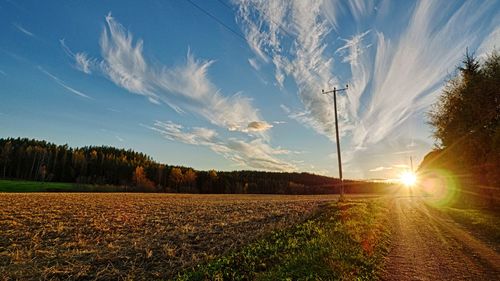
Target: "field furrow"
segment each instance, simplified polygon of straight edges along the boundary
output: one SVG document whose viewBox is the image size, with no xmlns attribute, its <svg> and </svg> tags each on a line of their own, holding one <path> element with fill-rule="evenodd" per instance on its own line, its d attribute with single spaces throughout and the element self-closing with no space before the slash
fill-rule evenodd
<svg viewBox="0 0 500 281">
<path fill-rule="evenodd" d="M 290 226 L 308 217 L 319 207 L 336 197 L 330 196 L 207 195 L 123 194 L 112 193 L 106 194 L 50 193 L 11 194 L 0 194 L 0 275 L 12 279 L 110 279 L 146 279 L 169 278 L 185 268 L 207 261 L 244 245 L 275 229 Z"/>
</svg>

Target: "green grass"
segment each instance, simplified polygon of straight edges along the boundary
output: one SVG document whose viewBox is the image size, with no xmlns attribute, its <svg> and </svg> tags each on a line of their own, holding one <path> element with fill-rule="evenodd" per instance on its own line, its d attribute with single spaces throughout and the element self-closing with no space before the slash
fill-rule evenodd
<svg viewBox="0 0 500 281">
<path fill-rule="evenodd" d="M 493 244 L 496 249 L 500 251 L 500 214 L 497 212 L 484 209 L 463 209 L 457 208 L 443 207 L 438 209 L 449 215 L 453 220 L 467 229 L 481 239 Z"/>
<path fill-rule="evenodd" d="M 63 191 L 70 191 L 74 189 L 76 185 L 69 183 L 63 183 L 45 182 L 45 183 L 33 181 L 0 180 L 0 192 L 38 192 L 54 190 L 54 191 L 58 190 Z"/>
<path fill-rule="evenodd" d="M 177 280 L 371 280 L 378 279 L 378 274 L 383 262 L 383 257 L 388 252 L 389 234 L 387 219 L 388 209 L 385 202 L 378 200 L 360 200 L 341 203 L 333 203 L 327 206 L 312 219 L 288 229 L 277 231 L 268 236 L 249 245 L 238 251 L 216 259 L 206 264 L 202 264 L 178 275 Z"/>
<path fill-rule="evenodd" d="M 0 180 L 0 192 L 104 192 L 125 191 L 121 187 L 106 185 L 102 186 L 98 185 L 81 184 L 71 183 L 47 182 L 28 181 L 16 180 Z"/>
</svg>

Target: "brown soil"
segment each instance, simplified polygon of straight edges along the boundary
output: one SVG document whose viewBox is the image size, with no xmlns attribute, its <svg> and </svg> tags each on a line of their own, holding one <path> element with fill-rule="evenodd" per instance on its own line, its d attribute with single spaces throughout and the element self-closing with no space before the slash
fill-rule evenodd
<svg viewBox="0 0 500 281">
<path fill-rule="evenodd" d="M 319 207 L 329 201 L 336 200 L 336 196 L 217 195 L 120 194 L 35 193 L 18 194 L 0 193 L 0 280 L 142 280 L 167 280 L 181 270 L 238 248 L 275 229 L 292 225 L 306 218 Z"/>
</svg>

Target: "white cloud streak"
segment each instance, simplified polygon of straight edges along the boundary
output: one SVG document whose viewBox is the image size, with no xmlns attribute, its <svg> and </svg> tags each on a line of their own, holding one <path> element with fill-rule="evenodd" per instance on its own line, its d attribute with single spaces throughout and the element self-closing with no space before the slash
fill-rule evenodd
<svg viewBox="0 0 500 281">
<path fill-rule="evenodd" d="M 336 50 L 336 53 L 340 53 L 340 54 L 344 55 L 343 62 L 347 62 L 354 66 L 358 65 L 360 55 L 364 52 L 364 49 L 370 46 L 363 46 L 362 43 L 363 38 L 370 32 L 370 30 L 366 31 L 366 32 L 352 36 L 350 39 L 342 39 L 345 43 L 344 45 Z"/>
<path fill-rule="evenodd" d="M 278 158 L 277 155 L 285 154 L 289 154 L 290 151 L 272 147 L 259 138 L 256 138 L 250 141 L 234 138 L 225 139 L 220 137 L 215 130 L 197 127 L 190 129 L 185 128 L 181 125 L 168 121 L 166 122 L 156 121 L 152 127 L 144 126 L 159 133 L 164 137 L 173 141 L 179 141 L 183 143 L 207 147 L 214 152 L 235 163 L 243 167 L 247 167 L 264 170 L 281 171 L 293 171 L 297 169 L 295 165 L 289 163 Z"/>
<path fill-rule="evenodd" d="M 478 56 L 480 57 L 484 57 L 489 54 L 492 50 L 497 49 L 495 50 L 500 50 L 500 19 L 498 20 L 497 21 L 497 26 L 487 37 L 481 44 L 478 49 Z"/>
<path fill-rule="evenodd" d="M 73 88 L 67 85 L 64 81 L 47 71 L 43 68 L 39 66 L 38 65 L 38 70 L 40 71 L 51 78 L 58 84 L 70 92 L 78 96 L 89 99 L 93 99 L 93 98 L 84 93 Z"/>
<path fill-rule="evenodd" d="M 391 22 L 391 25 L 399 25 L 399 32 L 394 33 L 394 26 L 372 25 L 370 31 L 362 27 L 366 19 L 375 20 L 376 14 L 374 1 L 351 1 L 347 3 L 339 1 L 277 1 L 233 0 L 238 7 L 237 21 L 241 25 L 250 47 L 262 63 L 273 64 L 277 73 L 284 75 L 275 78 L 278 84 L 288 77 L 292 78 L 298 89 L 298 96 L 303 106 L 302 110 L 292 111 L 285 105 L 281 107 L 293 118 L 334 141 L 332 98 L 320 94 L 322 88 L 327 89 L 341 81 L 338 70 L 343 66 L 334 64 L 332 58 L 338 56 L 341 62 L 348 64 L 350 72 L 349 91 L 346 98 L 339 94 L 339 119 L 344 136 L 349 136 L 350 146 L 355 150 L 363 150 L 398 132 L 397 128 L 410 121 L 410 117 L 428 108 L 441 88 L 448 74 L 453 71 L 467 47 L 490 48 L 498 42 L 498 20 L 485 15 L 491 11 L 494 1 L 469 1 L 453 5 L 445 1 L 419 1 L 410 6 L 410 17 L 394 18 L 402 22 Z M 338 30 L 339 16 L 351 17 L 356 30 L 365 30 L 342 39 L 343 45 L 334 48 L 336 40 L 332 40 L 331 29 Z M 384 11 L 390 11 L 387 3 L 381 3 Z"/>
<path fill-rule="evenodd" d="M 321 88 L 328 88 L 329 82 L 335 81 L 331 71 L 332 59 L 326 55 L 325 50 L 327 46 L 324 40 L 330 31 L 327 20 L 322 17 L 321 7 L 321 1 L 266 1 L 240 0 L 235 2 L 238 6 L 238 19 L 247 38 L 249 46 L 263 63 L 272 63 L 275 67 L 275 80 L 282 88 L 286 75 L 293 78 L 299 90 L 298 94 L 304 108 L 298 112 L 290 112 L 290 117 L 310 127 L 334 140 L 333 103 L 331 96 L 321 95 Z M 345 107 L 345 101 L 339 97 L 339 104 L 341 108 Z M 286 44 L 285 39 L 292 39 L 292 44 Z M 347 117 L 341 116 L 342 120 Z"/>
<path fill-rule="evenodd" d="M 245 139 L 230 137 L 221 137 L 215 130 L 197 127 L 190 129 L 185 129 L 182 125 L 171 122 L 155 122 L 153 126 L 144 126 L 159 133 L 167 139 L 193 145 L 204 146 L 241 166 L 265 170 L 286 171 L 296 170 L 295 166 L 280 159 L 276 155 L 289 154 L 288 150 L 273 147 L 268 144 L 269 138 L 266 133 L 273 125 L 263 120 L 257 109 L 252 106 L 252 100 L 239 93 L 229 96 L 224 96 L 218 88 L 208 79 L 208 71 L 214 60 L 199 60 L 188 50 L 185 63 L 174 66 L 167 66 L 156 64 L 151 64 L 144 55 L 142 39 L 134 40 L 133 35 L 128 31 L 109 14 L 106 17 L 106 25 L 100 37 L 101 59 L 90 58 L 84 53 L 74 53 L 61 41 L 64 50 L 75 59 L 77 68 L 86 73 L 98 73 L 106 77 L 116 85 L 132 93 L 143 96 L 151 102 L 158 104 L 166 104 L 179 113 L 190 112 L 202 117 L 211 123 L 227 130 L 225 135 L 232 135 L 234 131 L 247 133 Z"/>
<path fill-rule="evenodd" d="M 388 167 L 380 166 L 369 170 L 369 172 L 380 172 L 386 170 L 392 170 L 392 167 Z"/>
<path fill-rule="evenodd" d="M 79 70 L 87 74 L 91 74 L 91 67 L 92 63 L 87 54 L 85 53 L 76 53 L 75 56 L 76 65 Z"/>
<path fill-rule="evenodd" d="M 215 61 L 197 60 L 189 50 L 184 64 L 172 67 L 153 65 L 147 61 L 143 53 L 143 41 L 139 39 L 134 42 L 133 35 L 127 30 L 109 14 L 106 17 L 106 26 L 103 31 L 100 40 L 102 60 L 100 61 L 88 58 L 84 53 L 76 54 L 75 59 L 81 70 L 87 73 L 95 69 L 108 78 L 114 83 L 132 93 L 144 96 L 151 102 L 157 104 L 164 103 L 179 113 L 189 111 L 202 117 L 214 124 L 232 131 L 248 132 L 250 122 L 263 122 L 257 109 L 252 106 L 252 100 L 239 93 L 226 97 L 208 78 L 208 69 Z M 262 133 L 266 130 L 258 130 Z"/>
<path fill-rule="evenodd" d="M 255 58 L 249 58 L 248 61 L 251 66 L 256 70 L 258 70 L 256 71 L 260 70 L 260 66 Z"/>
<path fill-rule="evenodd" d="M 91 69 L 95 67 L 96 61 L 89 58 L 87 54 L 83 52 L 75 53 L 66 45 L 65 40 L 66 39 L 59 39 L 62 48 L 67 55 L 74 60 L 75 64 L 75 68 L 87 74 L 91 74 L 92 73 Z"/>
<path fill-rule="evenodd" d="M 478 43 L 479 23 L 481 19 L 481 15 L 488 10 L 489 3 L 485 2 L 479 6 L 473 2 L 466 2 L 455 11 L 444 12 L 448 7 L 444 2 L 420 1 L 416 6 L 407 28 L 401 32 L 401 36 L 395 40 L 388 39 L 382 32 L 376 32 L 376 51 L 374 61 L 366 57 L 358 62 L 369 76 L 359 84 L 360 88 L 365 84 L 365 88 L 361 93 L 370 93 L 368 110 L 361 110 L 360 105 L 352 109 L 353 113 L 362 112 L 355 117 L 361 123 L 353 132 L 353 141 L 357 144 L 371 144 L 379 142 L 389 135 L 399 126 L 410 118 L 414 114 L 428 107 L 442 86 L 443 82 L 448 74 L 453 71 L 467 47 Z M 433 22 L 446 22 L 439 26 L 432 25 Z M 351 69 L 356 70 L 357 65 L 351 62 Z M 371 80 L 371 87 L 366 83 Z"/>
<path fill-rule="evenodd" d="M 36 37 L 34 33 L 31 32 L 17 23 L 13 23 L 13 26 L 18 30 L 26 35 L 30 36 L 31 37 Z"/>
</svg>

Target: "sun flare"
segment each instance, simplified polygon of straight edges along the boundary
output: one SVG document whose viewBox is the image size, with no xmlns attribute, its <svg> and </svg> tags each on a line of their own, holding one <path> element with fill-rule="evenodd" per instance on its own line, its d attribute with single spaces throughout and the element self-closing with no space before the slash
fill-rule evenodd
<svg viewBox="0 0 500 281">
<path fill-rule="evenodd" d="M 406 186 L 411 187 L 415 185 L 417 180 L 417 177 L 415 173 L 408 171 L 406 171 L 400 175 L 400 182 Z"/>
</svg>

